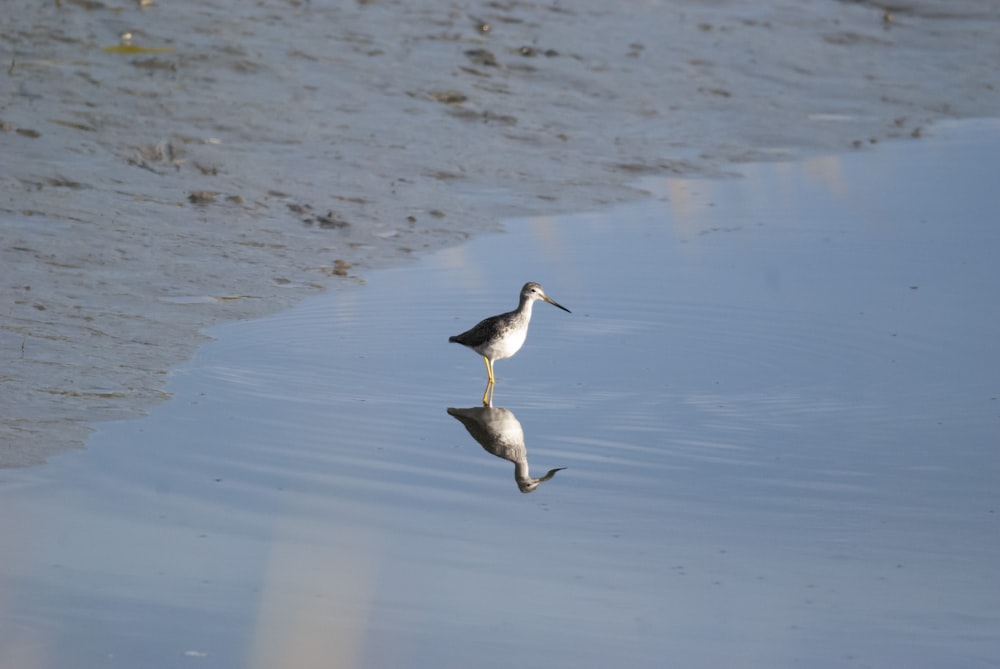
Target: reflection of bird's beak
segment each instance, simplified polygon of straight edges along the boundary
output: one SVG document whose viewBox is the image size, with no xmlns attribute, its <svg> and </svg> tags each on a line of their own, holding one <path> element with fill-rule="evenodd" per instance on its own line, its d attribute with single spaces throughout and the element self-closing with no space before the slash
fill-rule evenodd
<svg viewBox="0 0 1000 669">
<path fill-rule="evenodd" d="M 549 470 L 547 474 L 540 478 L 530 478 L 518 480 L 518 486 L 521 493 L 529 493 L 534 492 L 541 483 L 552 479 L 557 472 L 566 468 L 554 468 L 556 469 Z"/>
<path fill-rule="evenodd" d="M 543 296 L 544 301 L 569 313 L 573 313 L 572 312 L 547 296 Z"/>
<path fill-rule="evenodd" d="M 538 479 L 541 482 L 547 481 L 554 477 L 557 472 L 566 469 L 564 466 L 560 468 L 556 468 L 548 471 L 548 472 L 545 476 Z"/>
</svg>

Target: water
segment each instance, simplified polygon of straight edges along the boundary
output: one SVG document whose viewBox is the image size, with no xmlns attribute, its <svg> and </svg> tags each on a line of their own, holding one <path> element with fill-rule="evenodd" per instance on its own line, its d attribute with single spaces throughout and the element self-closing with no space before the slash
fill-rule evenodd
<svg viewBox="0 0 1000 669">
<path fill-rule="evenodd" d="M 943 127 L 931 139 L 798 163 L 743 166 L 740 180 L 646 180 L 650 200 L 609 211 L 510 222 L 508 231 L 345 286 L 274 317 L 220 327 L 192 361 L 171 374 L 172 399 L 141 420 L 102 424 L 83 453 L 69 454 L 41 468 L 0 472 L 0 667 L 497 667 L 504 666 L 979 667 L 1000 663 L 1000 546 L 996 517 L 1000 339 L 996 164 L 1000 125 L 983 122 Z M 515 358 L 497 362 L 494 404 L 520 425 L 532 478 L 565 467 L 528 494 L 520 492 L 513 463 L 484 449 L 447 409 L 476 407 L 487 378 L 481 358 L 446 340 L 483 317 L 512 308 L 525 280 L 538 280 L 571 314 L 537 303 L 527 344 Z"/>
</svg>

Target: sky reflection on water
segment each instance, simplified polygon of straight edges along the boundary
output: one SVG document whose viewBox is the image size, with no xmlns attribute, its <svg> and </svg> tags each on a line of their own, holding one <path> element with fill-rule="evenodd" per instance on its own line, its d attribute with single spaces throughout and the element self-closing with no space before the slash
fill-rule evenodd
<svg viewBox="0 0 1000 669">
<path fill-rule="evenodd" d="M 273 318 L 215 328 L 216 340 L 171 377 L 172 400 L 141 420 L 103 424 L 85 452 L 63 456 L 43 468 L 0 472 L 0 531 L 5 538 L 0 575 L 0 667 L 281 667 L 719 666 L 976 666 L 1000 660 L 996 467 L 1000 322 L 996 305 L 999 194 L 989 181 L 1000 139 L 997 124 L 975 123 L 940 129 L 943 136 L 805 164 L 745 165 L 745 178 L 722 181 L 672 179 L 646 182 L 655 199 L 607 212 L 511 222 L 510 233 L 486 238 L 329 293 Z M 539 281 L 574 312 L 537 309 L 525 349 L 496 365 L 495 413 L 471 412 L 511 442 L 491 452 L 451 409 L 477 406 L 485 378 L 482 362 L 446 339 L 481 317 L 511 308 L 525 280 Z M 525 496 L 519 461 L 529 459 L 537 477 L 564 467 Z"/>
</svg>

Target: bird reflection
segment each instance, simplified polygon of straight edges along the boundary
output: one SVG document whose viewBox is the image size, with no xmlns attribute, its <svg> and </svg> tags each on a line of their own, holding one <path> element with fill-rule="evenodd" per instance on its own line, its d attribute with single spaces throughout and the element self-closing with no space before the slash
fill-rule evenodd
<svg viewBox="0 0 1000 669">
<path fill-rule="evenodd" d="M 460 421 L 471 435 L 485 450 L 494 455 L 513 462 L 515 466 L 514 476 L 521 493 L 532 493 L 541 483 L 549 480 L 559 471 L 566 468 L 557 468 L 549 470 L 545 476 L 538 478 L 530 476 L 526 452 L 524 433 L 520 423 L 512 412 L 503 408 L 483 407 L 462 408 L 448 408 L 447 412 Z"/>
</svg>

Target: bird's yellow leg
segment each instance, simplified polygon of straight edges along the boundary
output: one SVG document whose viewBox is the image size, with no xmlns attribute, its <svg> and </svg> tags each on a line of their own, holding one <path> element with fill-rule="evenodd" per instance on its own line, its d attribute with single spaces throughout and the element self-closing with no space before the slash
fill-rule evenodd
<svg viewBox="0 0 1000 669">
<path fill-rule="evenodd" d="M 492 394 L 493 384 L 488 383 L 484 391 L 484 395 L 482 401 L 484 407 L 492 407 Z"/>
<path fill-rule="evenodd" d="M 484 356 L 484 360 L 487 368 L 489 378 L 482 401 L 483 405 L 487 407 L 492 407 L 492 392 L 495 381 L 492 366 L 490 363 L 489 359 Z"/>
</svg>

